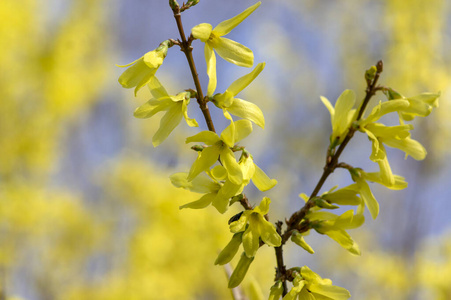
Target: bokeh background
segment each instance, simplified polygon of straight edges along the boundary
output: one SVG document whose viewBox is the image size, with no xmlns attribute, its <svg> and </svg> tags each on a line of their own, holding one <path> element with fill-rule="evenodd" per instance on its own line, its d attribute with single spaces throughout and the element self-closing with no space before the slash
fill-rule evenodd
<svg viewBox="0 0 451 300">
<path fill-rule="evenodd" d="M 218 252 L 230 238 L 226 221 L 239 210 L 236 206 L 222 216 L 212 208 L 200 211 L 178 209 L 179 205 L 196 199 L 196 195 L 172 187 L 168 179 L 171 173 L 188 170 L 195 156 L 182 141 L 197 130 L 181 124 L 161 146 L 153 148 L 150 140 L 159 123 L 159 117 L 143 120 L 133 118 L 133 110 L 150 97 L 145 89 L 134 99 L 132 90 L 123 90 L 116 80 L 123 70 L 114 65 L 132 62 L 167 38 L 177 38 L 177 30 L 166 0 L 1 0 L 0 8 L 0 299 L 226 299 L 230 297 L 225 270 L 213 264 Z M 451 111 L 451 2 L 444 0 L 336 0 L 262 0 L 262 6 L 227 36 L 253 49 L 256 62 L 266 61 L 265 71 L 240 96 L 259 105 L 266 116 L 266 130 L 254 127 L 254 132 L 244 143 L 260 166 L 280 183 L 265 195 L 272 199 L 271 221 L 282 219 L 301 206 L 300 192 L 310 193 L 321 175 L 330 129 L 330 117 L 318 98 L 323 94 L 333 102 L 345 88 L 354 89 L 359 97 L 364 97 L 364 71 L 381 58 L 384 62 L 384 72 L 380 82 L 410 96 L 426 91 L 441 92 L 440 106 L 426 119 L 415 119 L 413 135 L 429 150 L 425 161 L 405 160 L 400 151 L 389 151 L 389 159 L 395 173 L 406 177 L 410 187 L 402 191 L 392 191 L 373 185 L 373 191 L 381 206 L 381 214 L 375 222 L 368 217 L 364 227 L 349 232 L 361 247 L 362 257 L 353 257 L 325 236 L 313 234 L 306 238 L 317 252 L 312 256 L 293 244 L 285 247 L 288 267 L 307 265 L 321 275 L 350 290 L 354 299 L 451 299 L 451 191 L 450 187 Z M 200 23 L 216 24 L 235 15 L 255 2 L 247 0 L 201 0 L 199 4 L 182 15 L 186 30 Z M 274 274 L 275 260 L 272 248 L 262 247 L 242 288 L 249 298 L 267 297 Z M 184 55 L 174 46 L 158 72 L 158 76 L 171 94 L 194 87 Z M 369 161 L 370 144 L 366 137 L 356 136 L 345 152 L 341 160 L 369 171 L 377 171 L 377 165 Z M 230 65 L 218 57 L 218 92 L 224 91 L 231 82 L 250 70 Z M 203 87 L 207 84 L 202 43 L 194 41 L 194 53 Z M 325 189 L 350 182 L 346 172 L 337 171 L 326 183 Z M 221 130 L 227 125 L 220 111 L 210 105 L 217 128 Z M 207 128 L 194 100 L 188 112 L 197 119 L 202 130 Z M 264 194 L 250 186 L 246 191 L 252 203 L 258 203 Z"/>
</svg>

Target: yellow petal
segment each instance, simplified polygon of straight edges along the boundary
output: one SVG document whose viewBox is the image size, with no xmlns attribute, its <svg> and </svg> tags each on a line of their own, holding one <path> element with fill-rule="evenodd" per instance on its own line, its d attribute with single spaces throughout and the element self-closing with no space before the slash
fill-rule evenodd
<svg viewBox="0 0 451 300">
<path fill-rule="evenodd" d="M 401 190 L 405 188 L 407 188 L 408 184 L 405 180 L 405 178 L 401 176 L 397 175 L 393 175 L 395 180 L 394 184 L 390 186 L 385 186 L 388 188 L 394 190 Z M 382 182 L 381 174 L 378 172 L 372 172 L 370 173 L 364 173 L 363 177 L 364 177 L 365 180 L 378 183 L 384 185 L 383 180 Z"/>
<path fill-rule="evenodd" d="M 207 89 L 207 96 L 212 96 L 214 93 L 217 85 L 216 66 L 216 57 L 212 47 L 207 43 L 205 45 L 204 51 L 207 67 L 207 74 L 209 78 L 209 81 Z"/>
<path fill-rule="evenodd" d="M 342 229 L 354 229 L 359 227 L 364 224 L 365 219 L 363 214 L 355 214 L 354 216 L 354 211 L 352 210 L 348 210 L 337 218 L 333 223 L 333 226 Z"/>
<path fill-rule="evenodd" d="M 181 209 L 186 208 L 197 209 L 201 209 L 206 207 L 211 204 L 211 203 L 216 195 L 215 193 L 210 193 L 203 196 L 199 199 L 195 201 L 188 203 L 179 207 Z"/>
<path fill-rule="evenodd" d="M 227 177 L 227 173 L 226 169 L 222 166 L 220 165 L 218 165 L 216 166 L 210 170 L 210 173 L 213 178 L 217 180 L 225 180 Z"/>
<path fill-rule="evenodd" d="M 311 246 L 306 243 L 303 237 L 299 232 L 295 231 L 292 235 L 291 237 L 291 241 L 295 243 L 301 247 L 308 252 L 312 254 L 314 254 L 314 250 L 311 247 Z"/>
<path fill-rule="evenodd" d="M 220 140 L 219 136 L 215 133 L 211 131 L 203 131 L 193 136 L 187 138 L 185 142 L 186 143 L 196 142 L 200 142 L 204 143 L 208 145 L 212 145 L 220 141 Z"/>
<path fill-rule="evenodd" d="M 381 176 L 382 184 L 386 186 L 393 186 L 395 183 L 395 179 L 388 161 L 387 157 L 385 155 L 384 159 L 378 160 L 377 162 L 379 166 Z M 381 150 L 385 152 L 385 150 L 383 144 L 381 144 Z"/>
<path fill-rule="evenodd" d="M 220 56 L 227 61 L 234 64 L 238 66 L 247 67 L 252 67 L 254 58 L 253 53 L 250 49 L 246 47 L 241 44 L 229 39 L 225 38 L 219 38 L 219 41 L 213 46 L 218 54 Z"/>
<path fill-rule="evenodd" d="M 219 154 L 220 150 L 218 146 L 214 145 L 213 145 L 202 150 L 202 151 L 198 153 L 198 157 L 191 167 L 188 178 L 189 181 L 193 180 L 194 178 L 202 172 L 208 170 L 210 166 L 211 166 L 217 161 Z"/>
<path fill-rule="evenodd" d="M 229 199 L 237 194 L 241 187 L 240 185 L 233 184 L 231 181 L 227 180 L 226 181 L 222 187 L 221 187 L 212 203 L 214 207 L 219 211 L 217 212 L 223 213 L 227 211 L 229 204 Z"/>
<path fill-rule="evenodd" d="M 320 98 L 322 102 L 326 107 L 329 111 L 331 118 L 331 122 L 332 126 L 334 124 L 334 120 L 335 110 L 334 108 L 328 99 L 322 96 L 320 96 Z"/>
<path fill-rule="evenodd" d="M 226 90 L 224 93 L 216 94 L 214 96 L 214 103 L 217 107 L 222 108 L 228 108 L 233 104 L 234 100 L 234 96 L 230 91 Z"/>
<path fill-rule="evenodd" d="M 130 63 L 124 65 L 120 65 L 116 64 L 117 67 L 128 67 L 134 64 L 140 60 L 142 59 L 142 57 Z"/>
<path fill-rule="evenodd" d="M 243 248 L 247 257 L 254 257 L 259 248 L 259 237 L 260 239 L 259 233 L 256 227 L 257 225 L 258 227 L 258 221 L 251 223 L 250 224 L 248 228 L 244 233 L 242 237 Z M 251 215 L 250 217 L 250 221 L 256 218 L 259 218 L 255 215 Z"/>
<path fill-rule="evenodd" d="M 229 263 L 233 258 L 236 254 L 238 250 L 240 245 L 241 245 L 242 233 L 238 233 L 233 235 L 232 239 L 230 241 L 226 246 L 219 254 L 214 264 L 217 265 L 223 265 Z"/>
<path fill-rule="evenodd" d="M 168 110 L 174 105 L 173 101 L 171 101 L 169 97 L 165 99 L 157 99 L 159 100 L 152 99 L 147 102 L 139 107 L 134 111 L 134 116 L 137 118 L 149 118 L 161 111 Z"/>
<path fill-rule="evenodd" d="M 201 193 L 214 193 L 219 190 L 221 186 L 215 182 L 206 175 L 205 174 L 201 174 L 195 178 L 191 181 L 188 181 L 188 173 L 184 172 L 181 172 L 173 174 L 169 177 L 171 182 L 175 187 L 182 188 L 186 189 L 192 192 Z"/>
<path fill-rule="evenodd" d="M 228 34 L 228 33 L 245 19 L 254 11 L 260 6 L 261 2 L 260 1 L 255 4 L 251 6 L 239 14 L 232 18 L 224 21 L 220 23 L 213 29 L 215 33 L 221 36 Z"/>
<path fill-rule="evenodd" d="M 259 63 L 254 69 L 253 71 L 241 77 L 233 82 L 227 89 L 227 91 L 231 92 L 233 96 L 235 96 L 241 91 L 249 85 L 261 72 L 264 68 L 265 67 L 265 63 Z"/>
<path fill-rule="evenodd" d="M 297 300 L 318 300 L 315 296 L 306 289 L 303 289 L 299 292 Z M 287 300 L 284 298 L 286 297 L 290 294 L 287 294 L 283 299 L 283 300 Z M 292 299 L 291 297 L 290 300 Z M 326 300 L 325 298 L 324 300 Z M 329 300 L 328 298 L 327 300 Z"/>
<path fill-rule="evenodd" d="M 162 143 L 177 126 L 180 122 L 183 116 L 181 109 L 181 103 L 173 105 L 165 114 L 160 121 L 160 127 L 154 135 L 152 139 L 152 143 L 155 148 Z"/>
<path fill-rule="evenodd" d="M 212 25 L 207 23 L 203 23 L 193 27 L 191 30 L 191 32 L 194 38 L 199 39 L 203 42 L 207 42 L 211 34 L 212 30 Z"/>
<path fill-rule="evenodd" d="M 335 111 L 333 125 L 333 130 L 336 135 L 342 137 L 349 127 L 350 125 L 348 122 L 348 113 L 353 107 L 355 103 L 355 99 L 356 97 L 354 91 L 350 90 L 345 90 L 339 97 L 335 105 Z"/>
<path fill-rule="evenodd" d="M 271 202 L 270 198 L 266 197 L 264 197 L 260 203 L 253 211 L 258 213 L 259 214 L 263 216 L 269 212 L 269 206 Z"/>
<path fill-rule="evenodd" d="M 413 125 L 406 125 L 388 126 L 378 123 L 370 123 L 372 124 L 368 124 L 365 128 L 373 133 L 376 137 L 385 139 L 392 138 L 400 139 L 404 139 L 410 136 L 410 132 L 409 131 L 413 129 Z"/>
<path fill-rule="evenodd" d="M 418 116 L 425 117 L 429 115 L 434 107 L 438 107 L 438 99 L 441 93 L 426 93 L 407 98 L 410 104 L 410 106 L 404 110 L 404 113 L 414 116 Z"/>
<path fill-rule="evenodd" d="M 342 229 L 330 230 L 324 230 L 324 231 L 320 228 L 316 231 L 320 231 L 319 232 L 327 235 L 345 249 L 349 249 L 353 247 L 354 243 L 353 239 L 350 236 L 346 231 Z"/>
<path fill-rule="evenodd" d="M 378 215 L 379 211 L 379 204 L 372 193 L 368 185 L 365 180 L 357 178 L 357 183 L 359 187 L 359 191 L 373 219 L 376 219 Z"/>
<path fill-rule="evenodd" d="M 138 90 L 148 82 L 150 81 L 151 77 L 155 75 L 156 70 L 148 67 L 144 62 L 142 58 L 137 60 L 126 70 L 121 74 L 118 80 L 121 85 L 125 88 L 129 88 L 136 87 L 135 91 L 135 95 Z"/>
<path fill-rule="evenodd" d="M 282 241 L 281 237 L 277 232 L 273 224 L 265 220 L 263 216 L 261 215 L 259 216 L 260 220 L 260 225 L 261 233 L 260 231 L 262 241 L 266 244 L 272 247 L 278 247 L 281 245 L 281 241 Z"/>
<path fill-rule="evenodd" d="M 368 136 L 372 143 L 372 152 L 370 156 L 370 159 L 373 161 L 377 161 L 385 158 L 386 154 L 384 150 L 383 152 L 380 148 L 381 142 L 380 144 L 378 139 L 371 131 L 364 128 L 364 131 Z"/>
<path fill-rule="evenodd" d="M 136 85 L 134 92 L 135 97 L 140 89 L 150 82 L 155 75 L 157 69 L 148 69 L 146 72 L 141 74 L 142 78 L 140 82 Z"/>
<path fill-rule="evenodd" d="M 150 80 L 147 85 L 152 96 L 157 99 L 160 98 L 170 97 L 166 90 L 165 89 L 159 81 L 156 76 L 153 76 Z"/>
<path fill-rule="evenodd" d="M 342 205 L 358 205 L 361 203 L 361 199 L 357 195 L 358 192 L 354 190 L 347 187 L 345 187 L 334 192 L 330 192 L 320 197 L 331 202 L 332 203 Z"/>
<path fill-rule="evenodd" d="M 184 100 L 182 104 L 182 113 L 184 117 L 187 124 L 191 127 L 197 127 L 199 126 L 197 122 L 194 118 L 190 118 L 188 117 L 187 106 L 188 101 Z"/>
<path fill-rule="evenodd" d="M 308 282 L 317 282 L 322 280 L 322 278 L 321 277 L 306 266 L 302 266 L 304 267 L 301 267 L 301 274 L 304 279 Z"/>
<path fill-rule="evenodd" d="M 241 216 L 238 220 L 231 223 L 229 227 L 231 232 L 234 233 L 244 231 L 246 224 L 247 224 L 248 216 L 250 212 L 251 211 L 244 211 Z"/>
<path fill-rule="evenodd" d="M 243 182 L 243 174 L 241 168 L 237 162 L 233 153 L 229 148 L 224 147 L 221 151 L 220 154 L 220 159 L 224 167 L 226 168 L 228 175 L 229 180 L 233 183 L 239 185 Z"/>
<path fill-rule="evenodd" d="M 371 112 L 366 119 L 362 121 L 361 126 L 365 126 L 365 125 L 376 121 L 381 117 L 386 114 L 396 111 L 402 111 L 406 109 L 409 105 L 409 101 L 402 99 L 399 99 L 395 100 L 391 100 L 386 102 L 382 102 L 380 101 L 378 105 L 373 108 Z"/>
<path fill-rule="evenodd" d="M 250 120 L 263 129 L 265 125 L 265 120 L 262 112 L 258 106 L 252 103 L 238 98 L 234 98 L 232 105 L 228 107 L 228 111 L 232 114 L 241 118 Z"/>
<path fill-rule="evenodd" d="M 254 257 L 249 257 L 244 254 L 243 252 L 238 263 L 229 280 L 228 287 L 231 288 L 237 287 L 242 281 L 244 278 L 251 264 L 254 259 Z"/>
<path fill-rule="evenodd" d="M 336 286 L 330 285 L 314 284 L 309 287 L 309 289 L 312 293 L 321 295 L 323 296 L 328 298 L 326 299 L 342 300 L 346 300 L 350 298 L 351 296 L 349 292 L 344 288 Z"/>
<path fill-rule="evenodd" d="M 245 120 L 239 120 L 235 122 L 234 121 L 235 125 L 234 143 L 236 143 L 247 137 L 252 131 L 252 124 L 250 121 L 243 119 Z"/>
<path fill-rule="evenodd" d="M 417 141 L 409 138 L 407 138 L 402 140 L 394 139 L 384 139 L 384 142 L 387 146 L 400 149 L 406 153 L 406 157 L 409 155 L 413 157 L 416 160 L 422 160 L 426 157 L 427 153 L 426 149 Z"/>
<path fill-rule="evenodd" d="M 266 191 L 272 188 L 277 184 L 277 180 L 273 179 L 270 179 L 263 170 L 261 170 L 258 166 L 254 164 L 255 168 L 255 172 L 252 178 L 252 181 L 255 186 L 261 191 Z"/>
<path fill-rule="evenodd" d="M 226 119 L 230 120 L 230 124 L 223 130 L 220 137 L 222 141 L 224 141 L 227 146 L 229 147 L 233 147 L 235 143 L 235 132 L 236 134 L 235 125 L 231 116 L 226 109 L 223 109 L 223 113 L 226 118 Z"/>
<path fill-rule="evenodd" d="M 143 56 L 143 60 L 146 65 L 150 68 L 159 68 L 162 64 L 165 56 L 163 51 L 160 51 L 154 50 L 147 53 Z"/>
</svg>

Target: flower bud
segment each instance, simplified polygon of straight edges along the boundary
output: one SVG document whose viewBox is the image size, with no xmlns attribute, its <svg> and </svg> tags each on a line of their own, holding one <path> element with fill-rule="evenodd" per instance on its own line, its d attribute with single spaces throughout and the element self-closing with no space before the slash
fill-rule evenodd
<svg viewBox="0 0 451 300">
<path fill-rule="evenodd" d="M 239 232 L 239 233 L 234 234 L 232 238 L 228 244 L 226 246 L 219 254 L 214 264 L 217 265 L 223 265 L 229 263 L 233 258 L 236 254 L 240 245 L 241 245 L 241 241 L 243 232 Z"/>
<path fill-rule="evenodd" d="M 195 145 L 191 147 L 192 150 L 197 151 L 199 152 L 204 150 L 204 146 L 202 145 Z"/>
<path fill-rule="evenodd" d="M 339 208 L 339 207 L 330 203 L 326 200 L 321 198 L 316 198 L 314 201 L 315 205 L 318 207 L 326 209 L 335 209 Z"/>
<path fill-rule="evenodd" d="M 283 294 L 283 288 L 282 281 L 278 280 L 271 288 L 270 291 L 269 300 L 277 300 L 281 298 Z"/>
<path fill-rule="evenodd" d="M 314 254 L 314 250 L 311 247 L 311 246 L 306 243 L 301 233 L 299 233 L 296 229 L 291 236 L 291 241 L 295 243 L 301 247 L 308 252 L 312 254 Z"/>
<path fill-rule="evenodd" d="M 243 252 L 238 263 L 231 276 L 229 280 L 228 287 L 230 288 L 234 288 L 238 286 L 241 283 L 245 276 L 250 266 L 254 259 L 254 257 L 249 257 Z"/>
<path fill-rule="evenodd" d="M 383 90 L 383 92 L 386 96 L 388 100 L 403 99 L 404 97 L 400 94 L 394 90 L 390 88 Z"/>
<path fill-rule="evenodd" d="M 199 0 L 188 0 L 186 4 L 186 5 L 191 7 L 199 3 Z"/>
<path fill-rule="evenodd" d="M 367 70 L 366 69 L 365 75 L 365 79 L 367 82 L 371 82 L 374 78 L 377 72 L 377 70 L 376 66 L 372 66 L 372 67 Z"/>
<path fill-rule="evenodd" d="M 170 8 L 174 10 L 179 8 L 179 5 L 176 0 L 169 0 L 169 6 L 172 7 Z"/>
</svg>

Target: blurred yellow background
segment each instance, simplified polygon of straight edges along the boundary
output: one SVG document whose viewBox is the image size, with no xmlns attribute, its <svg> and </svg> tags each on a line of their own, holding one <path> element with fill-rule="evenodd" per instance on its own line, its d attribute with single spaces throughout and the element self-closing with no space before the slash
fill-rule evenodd
<svg viewBox="0 0 451 300">
<path fill-rule="evenodd" d="M 113 65 L 131 62 L 169 38 L 177 39 L 177 30 L 167 1 L 83 0 L 1 0 L 0 8 L 0 299 L 226 299 L 230 297 L 225 271 L 212 263 L 230 238 L 226 221 L 238 211 L 237 206 L 223 216 L 212 209 L 179 211 L 178 206 L 196 199 L 194 195 L 171 186 L 168 176 L 177 171 L 187 171 L 195 157 L 183 140 L 198 130 L 180 125 L 161 146 L 154 149 L 150 141 L 158 125 L 158 118 L 140 120 L 133 118 L 133 109 L 149 98 L 145 90 L 134 99 L 132 90 L 123 90 L 116 80 L 123 70 Z M 307 239 L 317 252 L 312 256 L 295 246 L 285 247 L 288 267 L 308 265 L 321 275 L 348 289 L 356 299 L 451 299 L 450 177 L 451 121 L 451 55 L 451 2 L 444 0 L 350 0 L 328 1 L 262 0 L 262 6 L 228 36 L 254 50 L 255 62 L 267 61 L 266 70 L 240 97 L 260 105 L 266 117 L 266 130 L 254 128 L 254 133 L 244 142 L 258 164 L 280 184 L 266 194 L 272 199 L 271 221 L 281 220 L 300 207 L 299 192 L 310 193 L 320 175 L 330 132 L 329 115 L 318 99 L 323 95 L 334 101 L 344 88 L 354 89 L 360 98 L 364 95 L 364 71 L 382 58 L 385 67 L 381 83 L 409 96 L 424 92 L 442 92 L 440 106 L 427 119 L 415 120 L 414 137 L 428 149 L 426 161 L 404 160 L 400 152 L 388 152 L 394 173 L 405 176 L 410 187 L 403 191 L 390 191 L 374 186 L 374 193 L 381 206 L 381 214 L 375 222 L 368 218 L 363 228 L 350 232 L 362 249 L 362 257 L 353 257 L 324 236 L 312 235 Z M 182 15 L 186 31 L 202 22 L 216 24 L 237 14 L 254 1 L 203 1 Z M 250 299 L 258 299 L 259 293 L 267 297 L 274 274 L 275 258 L 271 248 L 265 246 L 250 268 L 250 277 L 242 284 Z M 173 47 L 157 74 L 171 94 L 194 87 L 184 55 Z M 342 160 L 374 172 L 378 167 L 369 161 L 370 142 L 358 136 L 345 151 Z M 224 90 L 232 81 L 249 71 L 226 63 L 218 58 L 218 91 Z M 203 87 L 207 84 L 202 44 L 194 41 L 194 53 Z M 345 174 L 337 171 L 325 185 L 325 189 L 350 182 Z M 202 129 L 207 128 L 193 100 L 188 113 L 197 119 Z M 226 125 L 221 112 L 211 107 L 219 131 Z M 253 204 L 258 203 L 263 194 L 252 188 L 246 191 Z"/>
</svg>

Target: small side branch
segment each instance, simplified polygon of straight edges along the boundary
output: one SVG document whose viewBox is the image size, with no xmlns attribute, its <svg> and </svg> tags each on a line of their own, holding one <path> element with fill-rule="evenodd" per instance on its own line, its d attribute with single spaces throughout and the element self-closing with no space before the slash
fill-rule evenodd
<svg viewBox="0 0 451 300">
<path fill-rule="evenodd" d="M 289 237 L 291 232 L 304 217 L 309 210 L 314 206 L 312 199 L 317 196 L 329 175 L 337 168 L 339 158 L 345 148 L 353 136 L 357 129 L 351 126 L 346 137 L 340 145 L 335 153 L 328 155 L 327 161 L 322 175 L 304 207 L 292 214 L 290 218 L 286 222 L 288 226 L 283 235 L 282 243 L 285 243 Z M 377 90 L 377 82 L 383 70 L 383 62 L 379 60 L 376 66 L 376 73 L 372 81 L 368 82 L 366 90 L 366 94 L 359 111 L 356 121 L 360 120 L 370 100 Z"/>
<path fill-rule="evenodd" d="M 277 264 L 276 272 L 275 281 L 280 280 L 282 281 L 283 292 L 283 296 L 285 296 L 288 292 L 286 280 L 286 275 L 287 271 L 285 265 L 284 266 L 283 251 L 283 245 L 282 243 L 280 247 L 275 247 L 275 251 Z M 276 224 L 276 230 L 279 235 L 281 235 L 283 222 L 279 221 Z"/>
</svg>

